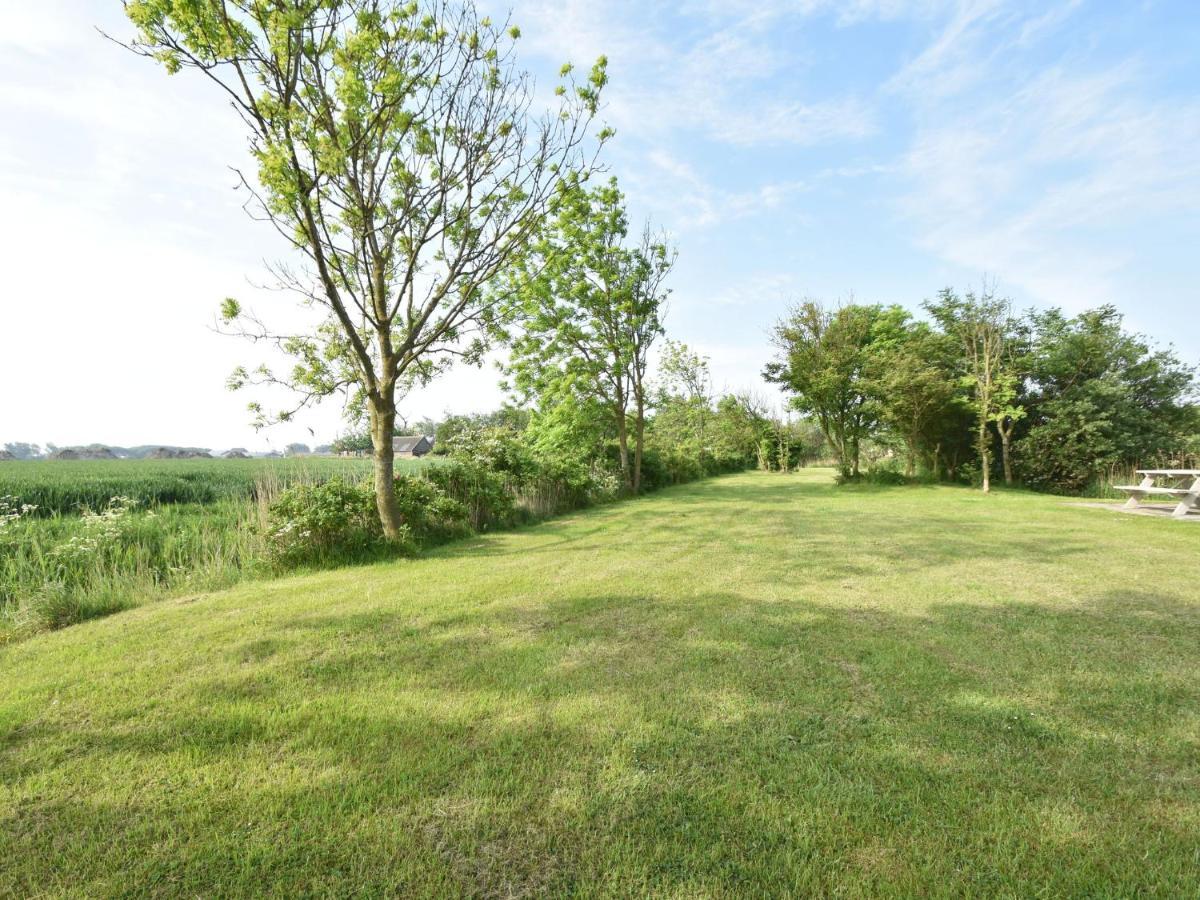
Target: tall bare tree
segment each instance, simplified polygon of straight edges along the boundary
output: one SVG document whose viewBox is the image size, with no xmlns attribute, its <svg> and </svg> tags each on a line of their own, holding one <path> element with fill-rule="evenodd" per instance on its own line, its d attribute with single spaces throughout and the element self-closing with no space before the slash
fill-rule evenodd
<svg viewBox="0 0 1200 900">
<path fill-rule="evenodd" d="M 280 384 L 299 392 L 296 404 L 273 415 L 251 403 L 261 423 L 289 419 L 298 409 L 339 390 L 353 391 L 368 410 L 379 515 L 385 534 L 394 539 L 402 523 L 394 497 L 392 444 L 398 390 L 425 383 L 458 357 L 479 360 L 499 296 L 484 286 L 524 251 L 566 178 L 586 178 L 609 131 L 591 132 L 606 77 L 603 57 L 582 80 L 564 66 L 554 109 L 535 111 L 533 80 L 516 66 L 517 27 L 482 17 L 468 0 L 125 0 L 126 13 L 138 29 L 128 47 L 163 64 L 169 72 L 194 69 L 219 87 L 245 124 L 258 178 L 240 177 L 254 207 L 302 256 L 300 269 L 280 268 L 283 283 L 324 313 L 320 326 L 301 334 L 279 334 L 231 298 L 221 309 L 233 329 L 277 347 L 296 359 L 287 372 L 238 369 L 230 385 Z"/>
</svg>

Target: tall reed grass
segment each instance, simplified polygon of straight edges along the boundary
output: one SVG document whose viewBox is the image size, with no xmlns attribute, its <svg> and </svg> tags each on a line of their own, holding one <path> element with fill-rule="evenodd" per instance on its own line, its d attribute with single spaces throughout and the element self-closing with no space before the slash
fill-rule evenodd
<svg viewBox="0 0 1200 900">
<path fill-rule="evenodd" d="M 371 470 L 369 461 L 354 459 L 287 459 L 279 460 L 139 460 L 0 462 L 0 623 L 0 642 L 108 614 L 168 595 L 211 590 L 269 572 L 263 537 L 270 505 L 289 485 L 321 482 L 333 477 L 363 477 Z M 397 461 L 400 469 L 422 467 L 421 461 Z"/>
</svg>

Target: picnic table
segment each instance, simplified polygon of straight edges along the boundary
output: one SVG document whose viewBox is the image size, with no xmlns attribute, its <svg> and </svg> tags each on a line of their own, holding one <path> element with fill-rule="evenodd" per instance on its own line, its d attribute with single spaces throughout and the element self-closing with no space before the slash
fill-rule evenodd
<svg viewBox="0 0 1200 900">
<path fill-rule="evenodd" d="M 1161 496 L 1173 499 L 1178 498 L 1178 504 L 1172 514 L 1173 518 L 1183 518 L 1193 511 L 1200 511 L 1200 469 L 1163 469 L 1159 470 L 1137 470 L 1137 474 L 1143 476 L 1139 485 L 1115 485 L 1114 488 L 1130 495 L 1125 505 L 1126 509 L 1137 508 L 1145 497 Z"/>
</svg>

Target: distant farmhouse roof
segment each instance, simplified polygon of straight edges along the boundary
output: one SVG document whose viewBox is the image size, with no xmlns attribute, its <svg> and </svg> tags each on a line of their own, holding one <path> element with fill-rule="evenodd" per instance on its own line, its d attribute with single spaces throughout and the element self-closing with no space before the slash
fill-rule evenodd
<svg viewBox="0 0 1200 900">
<path fill-rule="evenodd" d="M 404 455 L 419 456 L 429 453 L 432 449 L 432 443 L 425 435 L 395 437 L 393 441 L 393 449 L 395 453 Z"/>
</svg>

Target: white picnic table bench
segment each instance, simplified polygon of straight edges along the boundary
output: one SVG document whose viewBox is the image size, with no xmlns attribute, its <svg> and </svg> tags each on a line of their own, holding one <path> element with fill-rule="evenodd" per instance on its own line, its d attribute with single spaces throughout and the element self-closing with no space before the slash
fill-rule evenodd
<svg viewBox="0 0 1200 900">
<path fill-rule="evenodd" d="M 1142 500 L 1148 497 L 1159 496 L 1166 498 L 1178 498 L 1178 504 L 1172 514 L 1173 518 L 1183 518 L 1193 511 L 1200 512 L 1200 469 L 1162 469 L 1160 470 L 1137 470 L 1137 474 L 1143 476 L 1139 485 L 1115 485 L 1114 488 L 1130 495 L 1125 505 L 1126 509 L 1137 508 Z"/>
</svg>

